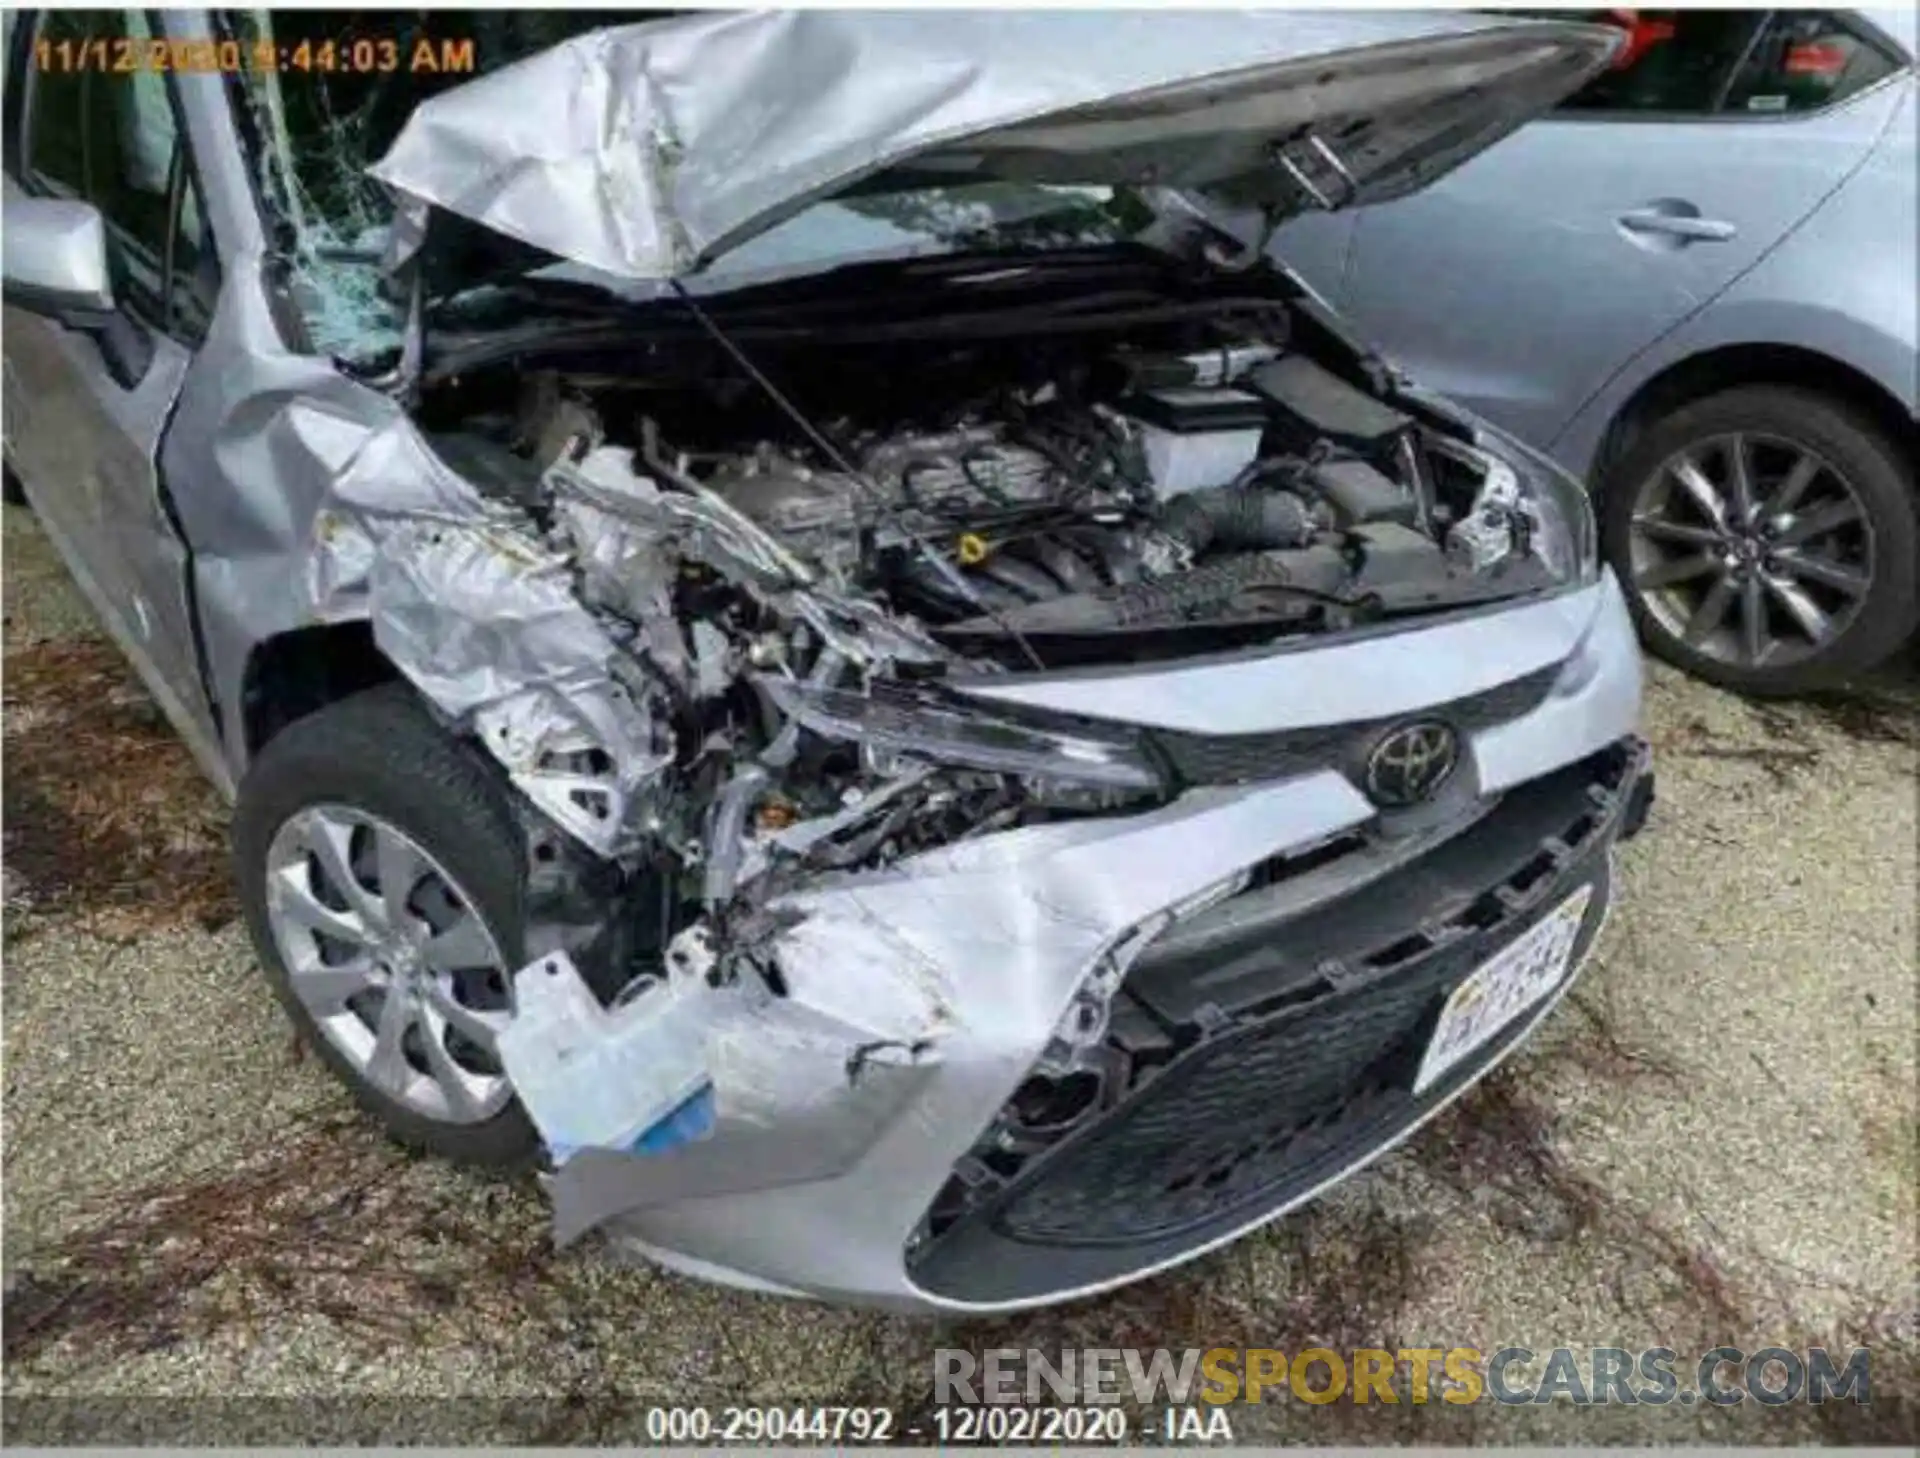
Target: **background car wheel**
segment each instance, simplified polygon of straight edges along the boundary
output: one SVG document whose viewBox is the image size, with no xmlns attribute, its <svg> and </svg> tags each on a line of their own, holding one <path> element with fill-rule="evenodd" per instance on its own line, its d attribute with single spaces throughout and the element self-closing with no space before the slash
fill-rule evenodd
<svg viewBox="0 0 1920 1458">
<path fill-rule="evenodd" d="M 1601 482 L 1602 544 L 1624 587 L 1643 640 L 1651 652 L 1713 683 L 1753 694 L 1795 693 L 1882 661 L 1912 633 L 1916 620 L 1916 504 L 1911 467 L 1900 448 L 1869 417 L 1840 402 L 1790 387 L 1737 388 L 1686 405 L 1644 431 Z"/>
<path fill-rule="evenodd" d="M 23 488 L 12 468 L 8 466 L 0 469 L 0 497 L 6 504 L 17 505 L 28 505 Z"/>
<path fill-rule="evenodd" d="M 399 1142 L 466 1163 L 512 1168 L 532 1161 L 539 1142 L 502 1072 L 492 1042 L 511 1016 L 511 974 L 522 963 L 524 883 L 521 834 L 498 786 L 467 750 L 437 725 L 403 685 L 388 685 L 353 696 L 292 725 L 269 743 L 242 782 L 232 830 L 236 875 L 253 943 L 281 1001 L 316 1052 Z"/>
</svg>

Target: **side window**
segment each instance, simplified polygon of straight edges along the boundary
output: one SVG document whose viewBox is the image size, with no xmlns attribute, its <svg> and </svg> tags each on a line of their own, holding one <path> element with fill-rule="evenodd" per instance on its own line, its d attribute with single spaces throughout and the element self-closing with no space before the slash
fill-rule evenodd
<svg viewBox="0 0 1920 1458">
<path fill-rule="evenodd" d="M 1628 37 L 1610 68 L 1561 105 L 1561 111 L 1577 114 L 1606 112 L 1704 116 L 1716 113 L 1737 70 L 1742 66 L 1768 12 L 1729 10 L 1635 10 L 1606 12 L 1585 18 L 1621 25 Z"/>
<path fill-rule="evenodd" d="M 93 31 L 99 16 L 78 10 L 44 12 L 36 36 L 35 61 L 29 72 L 30 102 L 27 131 L 26 165 L 39 181 L 53 185 L 46 189 L 81 197 L 86 191 L 85 129 L 88 73 L 46 63 L 53 58 L 78 55 Z"/>
<path fill-rule="evenodd" d="M 1900 63 L 1872 42 L 1851 30 L 1843 19 L 1829 12 L 1811 11 L 1776 11 L 1732 83 L 1724 105 L 1727 112 L 1754 114 L 1796 113 L 1815 110 L 1840 102 L 1900 69 Z"/>
<path fill-rule="evenodd" d="M 99 207 L 108 226 L 116 291 L 128 306 L 166 331 L 195 339 L 205 330 L 217 286 L 217 266 L 170 97 L 168 75 L 141 63 L 122 70 L 112 65 L 115 56 L 152 38 L 141 12 L 69 11 L 46 13 L 36 37 L 26 155 L 31 180 L 44 190 L 81 197 Z M 98 64 L 103 48 L 109 65 Z"/>
</svg>

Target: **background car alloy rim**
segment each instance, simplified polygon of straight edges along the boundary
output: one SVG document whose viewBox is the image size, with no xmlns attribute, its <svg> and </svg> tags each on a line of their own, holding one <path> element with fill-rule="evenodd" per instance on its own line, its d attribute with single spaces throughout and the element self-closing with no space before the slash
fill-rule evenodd
<svg viewBox="0 0 1920 1458">
<path fill-rule="evenodd" d="M 1804 658 L 1834 642 L 1851 625 L 1872 585 L 1873 537 L 1865 506 L 1850 482 L 1824 459 L 1796 442 L 1765 434 L 1737 433 L 1703 439 L 1668 458 L 1635 492 L 1629 535 L 1629 574 L 1648 611 L 1661 627 L 1697 653 L 1744 667 L 1775 667 Z"/>
<path fill-rule="evenodd" d="M 397 827 L 361 809 L 320 804 L 300 811 L 283 823 L 268 851 L 267 904 L 270 925 L 291 985 L 323 1033 L 370 1085 L 417 1113 L 448 1123 L 475 1123 L 491 1117 L 507 1103 L 511 1090 L 495 1054 L 495 1038 L 512 1016 L 510 973 L 497 942 L 462 888 L 434 858 Z"/>
</svg>

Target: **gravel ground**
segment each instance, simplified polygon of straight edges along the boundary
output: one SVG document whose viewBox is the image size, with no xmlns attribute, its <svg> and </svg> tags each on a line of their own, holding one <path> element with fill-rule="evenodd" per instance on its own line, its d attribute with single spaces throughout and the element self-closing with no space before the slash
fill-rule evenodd
<svg viewBox="0 0 1920 1458">
<path fill-rule="evenodd" d="M 1582 983 L 1533 1044 L 1425 1134 L 1309 1209 L 1211 1259 L 1111 1297 L 1014 1321 L 939 1324 L 836 1311 L 713 1289 L 586 1250 L 553 1255 L 537 1188 L 476 1178 L 390 1150 L 297 1045 L 253 966 L 225 884 L 222 809 L 74 597 L 30 516 L 5 508 L 5 1387 L 10 1435 L 390 1435 L 566 1441 L 626 1434 L 647 1402 L 927 1401 L 936 1346 L 1643 1346 L 1871 1345 L 1872 1406 L 1599 1409 L 1269 1404 L 1232 1413 L 1239 1440 L 1910 1439 L 1920 1381 L 1916 1283 L 1916 664 L 1856 690 L 1790 706 L 1753 706 L 1656 668 L 1648 698 L 1662 791 L 1652 828 L 1624 854 L 1624 898 Z"/>
</svg>

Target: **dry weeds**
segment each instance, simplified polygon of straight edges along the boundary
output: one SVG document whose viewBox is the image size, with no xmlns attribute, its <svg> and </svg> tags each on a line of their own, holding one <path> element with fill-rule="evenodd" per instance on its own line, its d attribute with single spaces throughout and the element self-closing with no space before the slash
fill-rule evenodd
<svg viewBox="0 0 1920 1458">
<path fill-rule="evenodd" d="M 235 916 L 225 847 L 224 810 L 188 753 L 111 644 L 97 638 L 38 643 L 6 654 L 0 733 L 4 734 L 4 846 L 8 937 L 25 934 L 49 917 L 85 917 L 104 936 L 133 935 L 161 924 L 189 921 L 214 930 Z"/>
</svg>

